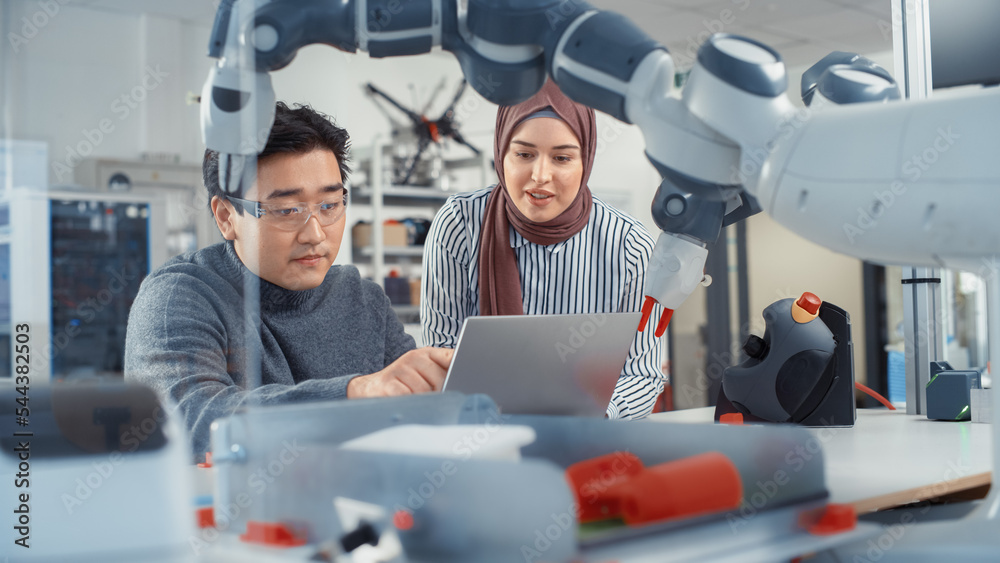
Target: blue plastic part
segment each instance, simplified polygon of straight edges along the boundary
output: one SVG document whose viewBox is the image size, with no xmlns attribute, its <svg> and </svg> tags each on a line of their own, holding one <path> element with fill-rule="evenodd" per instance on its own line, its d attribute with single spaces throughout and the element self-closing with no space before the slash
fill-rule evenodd
<svg viewBox="0 0 1000 563">
<path fill-rule="evenodd" d="M 787 77 L 780 54 L 768 46 L 755 40 L 735 35 L 720 33 L 712 36 L 699 49 L 697 59 L 699 64 L 719 79 L 741 90 L 755 95 L 772 98 L 783 94 L 787 87 Z M 734 39 L 750 43 L 771 53 L 774 57 L 774 61 L 769 63 L 754 63 L 741 60 L 725 52 L 716 46 L 717 42 L 724 39 Z"/>
<path fill-rule="evenodd" d="M 479 94 L 492 103 L 500 105 L 514 105 L 526 100 L 536 93 L 545 84 L 546 76 L 543 56 L 524 63 L 512 64 L 497 63 L 483 57 L 463 43 L 450 49 L 457 59 L 468 82 Z"/>
<path fill-rule="evenodd" d="M 820 78 L 816 88 L 823 96 L 837 104 L 843 104 L 899 100 L 901 96 L 898 86 L 890 77 L 888 82 L 880 84 L 860 83 L 844 77 L 837 73 L 838 70 L 853 70 L 881 76 L 867 68 L 861 68 L 850 65 L 833 65 L 826 70 Z"/>
<path fill-rule="evenodd" d="M 854 53 L 839 51 L 834 51 L 829 54 L 805 71 L 801 80 L 801 94 L 803 102 L 808 106 L 824 73 L 833 65 L 848 65 L 856 69 L 870 72 L 895 84 L 895 80 L 887 70 L 870 59 Z"/>
<path fill-rule="evenodd" d="M 741 205 L 725 215 L 722 226 L 725 227 L 747 218 L 762 211 L 762 208 L 756 198 L 750 195 L 745 191 L 741 191 L 739 194 L 741 201 Z"/>
<path fill-rule="evenodd" d="M 905 403 L 906 399 L 905 357 L 903 351 L 888 351 L 887 355 L 888 393 L 888 400 L 893 403 Z"/>
<path fill-rule="evenodd" d="M 193 499 L 195 507 L 213 506 L 213 495 L 201 495 L 197 496 Z"/>
<path fill-rule="evenodd" d="M 608 114 L 626 123 L 631 123 L 627 118 L 625 111 L 625 98 L 619 94 L 603 88 L 585 80 L 581 79 L 569 71 L 563 70 L 558 73 L 557 83 L 562 91 L 573 100 Z"/>
<path fill-rule="evenodd" d="M 518 63 L 502 63 L 485 58 L 469 46 L 459 33 L 456 12 L 453 8 L 454 0 L 444 0 L 442 16 L 442 48 L 454 54 L 469 84 L 481 95 L 490 102 L 500 105 L 513 105 L 529 98 L 541 88 L 546 79 L 544 55 L 540 55 L 529 61 Z"/>
<path fill-rule="evenodd" d="M 370 33 L 396 31 L 401 31 L 431 27 L 433 23 L 433 5 L 431 0 L 367 0 L 365 29 Z"/>
<path fill-rule="evenodd" d="M 690 182 L 695 181 L 671 170 L 664 177 L 653 199 L 651 211 L 655 223 L 663 231 L 678 234 L 683 234 L 707 243 L 713 243 L 719 238 L 726 206 L 725 201 L 695 196 L 692 192 Z M 682 211 L 676 214 L 667 213 L 668 203 L 673 200 L 683 201 Z M 711 189 L 711 185 L 704 185 L 697 191 L 706 191 Z M 673 204 L 677 207 L 681 207 L 678 202 Z"/>
<path fill-rule="evenodd" d="M 624 82 L 629 82 L 638 66 L 649 53 L 658 49 L 665 49 L 624 16 L 611 12 L 599 12 L 588 18 L 574 31 L 565 44 L 564 52 L 568 57 L 593 69 L 614 77 Z"/>
<path fill-rule="evenodd" d="M 256 63 L 258 71 L 276 70 L 285 67 L 293 60 L 298 49 L 307 45 L 318 43 L 329 45 L 346 52 L 356 52 L 356 23 L 354 0 L 275 0 L 260 7 L 255 15 L 254 26 L 269 25 L 277 31 L 279 39 L 278 47 L 268 52 L 256 51 Z"/>
<path fill-rule="evenodd" d="M 212 98 L 212 103 L 221 110 L 228 113 L 233 113 L 237 112 L 246 106 L 250 98 L 250 93 L 248 92 L 215 86 L 213 86 L 211 94 Z"/>
<path fill-rule="evenodd" d="M 212 58 L 221 58 L 223 52 L 225 47 L 230 23 L 232 7 L 236 0 L 222 0 L 217 11 L 210 37 L 208 51 L 208 56 Z"/>
<path fill-rule="evenodd" d="M 971 389 L 981 389 L 981 373 L 977 370 L 953 370 L 947 362 L 931 362 L 931 378 L 926 387 L 927 415 L 928 419 L 937 420 L 964 421 L 971 420 Z"/>
<path fill-rule="evenodd" d="M 433 38 L 429 35 L 422 37 L 416 37 L 391 41 L 369 41 L 368 46 L 369 55 L 373 58 L 380 58 L 394 56 L 402 56 L 422 54 L 430 52 L 433 46 Z"/>
<path fill-rule="evenodd" d="M 564 29 L 579 16 L 594 8 L 582 0 L 469 0 L 467 23 L 470 31 L 476 36 L 491 42 L 504 45 L 524 45 L 528 44 L 541 45 L 547 50 L 553 49 Z"/>
</svg>

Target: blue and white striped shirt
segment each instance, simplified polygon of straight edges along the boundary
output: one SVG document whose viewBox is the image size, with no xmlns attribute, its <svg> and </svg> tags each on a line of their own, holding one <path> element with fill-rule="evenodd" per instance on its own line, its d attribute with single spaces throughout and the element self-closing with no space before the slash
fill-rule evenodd
<svg viewBox="0 0 1000 563">
<path fill-rule="evenodd" d="M 566 241 L 546 246 L 533 244 L 511 228 L 511 245 L 514 249 L 521 283 L 524 314 L 585 314 L 615 312 L 639 312 L 642 306 L 645 271 L 655 243 L 640 222 L 594 197 L 590 219 L 581 231 Z M 484 211 L 491 188 L 450 196 L 430 226 L 424 251 L 422 292 L 420 310 L 424 345 L 454 348 L 466 317 L 479 315 L 479 247 Z M 664 341 L 655 337 L 651 329 L 636 335 L 607 410 L 609 418 L 640 418 L 649 414 L 664 386 L 664 377 L 660 369 Z M 651 318 L 657 319 L 662 310 L 658 305 Z"/>
</svg>

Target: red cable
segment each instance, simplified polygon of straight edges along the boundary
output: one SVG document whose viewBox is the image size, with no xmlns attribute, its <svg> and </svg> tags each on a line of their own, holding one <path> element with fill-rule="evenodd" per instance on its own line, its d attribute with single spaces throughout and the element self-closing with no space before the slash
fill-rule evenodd
<svg viewBox="0 0 1000 563">
<path fill-rule="evenodd" d="M 896 408 L 886 399 L 881 395 L 870 388 L 860 383 L 855 382 L 855 387 L 865 393 L 874 398 L 880 402 L 884 405 L 890 410 L 896 410 Z"/>
</svg>

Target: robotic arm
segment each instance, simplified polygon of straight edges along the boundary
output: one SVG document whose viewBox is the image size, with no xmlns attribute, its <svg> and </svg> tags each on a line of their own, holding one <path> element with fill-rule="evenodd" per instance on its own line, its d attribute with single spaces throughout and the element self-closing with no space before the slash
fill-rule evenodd
<svg viewBox="0 0 1000 563">
<path fill-rule="evenodd" d="M 949 99 L 883 104 L 854 103 L 898 99 L 898 90 L 886 71 L 857 56 L 834 52 L 804 76 L 803 97 L 812 107 L 797 111 L 786 96 L 787 80 L 781 57 L 772 49 L 756 41 L 720 33 L 703 44 L 680 99 L 671 95 L 675 70 L 669 52 L 621 15 L 597 10 L 580 0 L 467 0 L 456 0 L 222 0 L 208 51 L 217 60 L 202 93 L 202 130 L 206 146 L 220 152 L 220 181 L 226 192 L 238 192 L 252 179 L 252 158 L 263 149 L 273 120 L 274 94 L 268 73 L 290 63 L 299 47 L 320 42 L 348 52 L 368 51 L 373 58 L 420 54 L 439 46 L 455 55 L 470 85 L 485 98 L 497 104 L 515 104 L 533 95 L 549 75 L 569 97 L 628 123 L 637 124 L 644 135 L 647 157 L 664 178 L 652 202 L 652 216 L 661 230 L 648 270 L 642 330 L 656 300 L 666 309 L 655 330 L 662 335 L 672 313 L 702 281 L 708 244 L 716 240 L 722 227 L 764 209 L 787 227 L 823 245 L 856 257 L 888 263 L 961 267 L 975 271 L 976 260 L 995 251 L 1000 225 L 980 202 L 995 200 L 1000 173 L 992 163 L 1000 150 L 1000 105 L 996 91 Z M 890 226 L 856 244 L 881 224 Z M 963 150 L 948 151 L 960 141 Z"/>
<path fill-rule="evenodd" d="M 759 145 L 774 121 L 792 110 L 784 96 L 784 69 L 775 53 L 767 66 L 751 63 L 736 68 L 730 82 L 757 80 L 750 91 L 709 75 L 698 91 L 716 88 L 715 96 L 694 105 L 670 96 L 675 70 L 669 52 L 621 15 L 595 10 L 584 2 L 557 0 L 518 3 L 470 0 L 466 11 L 458 0 L 412 0 L 403 5 L 395 0 L 227 0 L 219 7 L 208 53 L 219 61 L 211 70 L 202 95 L 202 131 L 207 146 L 220 152 L 220 180 L 227 193 L 243 190 L 252 177 L 251 159 L 263 149 L 273 118 L 274 94 L 268 72 L 289 64 L 300 47 L 320 42 L 348 52 L 367 51 L 374 57 L 420 54 L 439 46 L 455 54 L 470 84 L 487 99 L 498 104 L 515 104 L 533 95 L 550 75 L 568 96 L 626 122 L 638 124 L 646 140 L 648 158 L 665 178 L 653 202 L 653 216 L 663 232 L 657 243 L 647 277 L 645 316 L 657 300 L 670 311 L 680 305 L 702 280 L 707 244 L 715 241 L 724 223 L 759 211 L 754 199 L 746 195 L 730 173 L 740 165 L 741 143 Z M 700 115 L 717 113 L 720 107 L 729 115 L 719 116 L 724 124 L 737 113 L 741 126 L 726 128 L 746 138 L 726 136 L 711 127 Z M 724 72 L 740 60 L 724 51 L 724 43 L 708 59 Z M 656 333 L 661 335 L 670 316 L 661 319 Z M 746 44 L 744 40 L 730 39 L 732 45 Z"/>
</svg>

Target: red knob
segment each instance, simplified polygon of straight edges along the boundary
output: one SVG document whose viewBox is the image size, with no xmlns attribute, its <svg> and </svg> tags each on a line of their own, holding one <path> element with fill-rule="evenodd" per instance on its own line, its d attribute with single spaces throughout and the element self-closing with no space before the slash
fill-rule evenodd
<svg viewBox="0 0 1000 563">
<path fill-rule="evenodd" d="M 815 294 L 808 292 L 804 292 L 800 298 L 796 302 L 797 305 L 811 315 L 817 315 L 822 302 Z"/>
<path fill-rule="evenodd" d="M 414 520 L 413 515 L 411 512 L 404 509 L 400 509 L 395 512 L 393 516 L 393 523 L 397 529 L 404 531 L 408 531 L 412 529 L 414 525 Z"/>
</svg>

